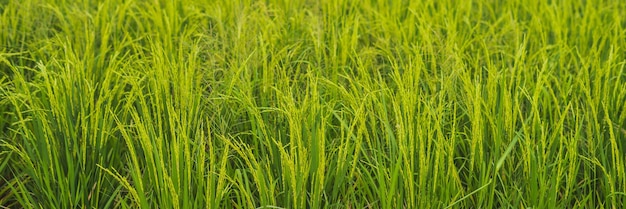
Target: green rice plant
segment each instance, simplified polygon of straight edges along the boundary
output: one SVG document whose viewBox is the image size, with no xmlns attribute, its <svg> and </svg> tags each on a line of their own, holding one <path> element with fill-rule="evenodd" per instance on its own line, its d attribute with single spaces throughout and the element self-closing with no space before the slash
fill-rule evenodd
<svg viewBox="0 0 626 209">
<path fill-rule="evenodd" d="M 620 208 L 626 201 L 625 141 L 626 137 L 626 17 L 620 14 L 626 10 L 626 2 L 613 0 L 567 0 L 461 1 L 310 0 L 220 1 L 105 0 L 101 1 L 13 0 L 0 1 L 0 172 L 0 205 L 4 208 L 608 208 Z"/>
</svg>

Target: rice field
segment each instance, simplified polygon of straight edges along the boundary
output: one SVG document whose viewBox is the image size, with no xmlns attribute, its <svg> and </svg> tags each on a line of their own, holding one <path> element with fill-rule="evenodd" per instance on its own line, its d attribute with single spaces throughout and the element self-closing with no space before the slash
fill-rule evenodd
<svg viewBox="0 0 626 209">
<path fill-rule="evenodd" d="M 250 208 L 254 209 L 315 208 L 624 208 L 626 200 L 626 0 L 418 0 L 72 0 L 0 0 L 0 208 Z"/>
</svg>

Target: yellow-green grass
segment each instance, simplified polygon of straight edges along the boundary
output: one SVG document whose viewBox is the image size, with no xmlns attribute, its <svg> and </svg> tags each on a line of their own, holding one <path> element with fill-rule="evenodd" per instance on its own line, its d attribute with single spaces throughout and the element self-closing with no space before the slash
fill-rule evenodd
<svg viewBox="0 0 626 209">
<path fill-rule="evenodd" d="M 451 208 L 622 208 L 626 201 L 626 0 L 514 0 L 508 1 L 396 0 L 178 0 L 0 0 L 0 205 L 4 208 Z"/>
</svg>

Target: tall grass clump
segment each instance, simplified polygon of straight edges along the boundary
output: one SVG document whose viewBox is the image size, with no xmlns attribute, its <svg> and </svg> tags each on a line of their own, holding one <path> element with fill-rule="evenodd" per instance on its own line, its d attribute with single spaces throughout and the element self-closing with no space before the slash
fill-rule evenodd
<svg viewBox="0 0 626 209">
<path fill-rule="evenodd" d="M 357 0 L 179 1 L 143 0 L 62 1 L 58 0 L 0 0 L 0 207 L 5 208 L 622 208 L 626 202 L 626 21 L 626 2 L 614 0 L 564 0 L 462 1 L 440 0 L 410 1 Z"/>
</svg>

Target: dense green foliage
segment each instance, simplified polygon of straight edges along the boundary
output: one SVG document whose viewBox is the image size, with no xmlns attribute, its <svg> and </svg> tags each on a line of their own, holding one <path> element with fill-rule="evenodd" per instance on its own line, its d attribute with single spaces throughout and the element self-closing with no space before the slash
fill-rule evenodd
<svg viewBox="0 0 626 209">
<path fill-rule="evenodd" d="M 460 208 L 622 208 L 626 200 L 626 0 L 486 0 L 476 1 L 430 0 L 205 0 L 0 0 L 0 204 L 5 208 Z"/>
</svg>

